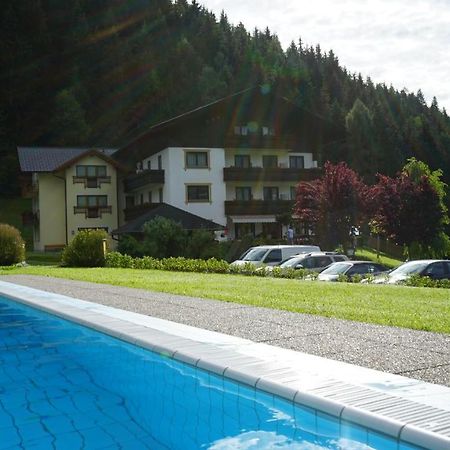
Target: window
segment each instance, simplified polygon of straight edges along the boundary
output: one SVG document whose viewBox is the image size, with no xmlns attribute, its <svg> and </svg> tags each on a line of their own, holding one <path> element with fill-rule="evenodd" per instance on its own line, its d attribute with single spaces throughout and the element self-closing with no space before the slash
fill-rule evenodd
<svg viewBox="0 0 450 450">
<path fill-rule="evenodd" d="M 125 201 L 125 206 L 126 208 L 130 208 L 134 206 L 135 206 L 135 200 L 134 196 L 126 196 Z"/>
<path fill-rule="evenodd" d="M 236 223 L 235 226 L 235 235 L 237 239 L 240 239 L 248 235 L 255 236 L 255 224 L 253 223 Z"/>
<path fill-rule="evenodd" d="M 263 126 L 261 130 L 263 136 L 274 136 L 274 129 L 266 126 Z"/>
<path fill-rule="evenodd" d="M 162 170 L 162 156 L 160 155 L 159 154 L 157 159 L 158 163 L 158 170 Z"/>
<path fill-rule="evenodd" d="M 292 200 L 296 200 L 297 190 L 296 186 L 291 186 L 290 189 L 290 199 Z"/>
<path fill-rule="evenodd" d="M 192 152 L 190 151 L 185 153 L 185 164 L 186 168 L 208 168 L 209 166 L 208 156 L 208 152 Z"/>
<path fill-rule="evenodd" d="M 187 202 L 210 202 L 210 185 L 187 185 L 186 188 L 186 194 Z"/>
<path fill-rule="evenodd" d="M 264 168 L 274 168 L 278 167 L 278 157 L 275 155 L 263 155 L 262 159 Z"/>
<path fill-rule="evenodd" d="M 371 265 L 370 267 L 368 264 L 356 264 L 358 265 L 354 265 L 351 269 L 348 270 L 347 275 L 353 275 L 358 274 L 362 275 L 375 271 L 373 270 L 374 269 L 370 270 Z"/>
<path fill-rule="evenodd" d="M 96 207 L 96 208 L 100 207 L 107 206 L 107 196 L 105 195 L 78 195 L 77 198 L 77 207 L 85 208 Z"/>
<path fill-rule="evenodd" d="M 101 217 L 101 212 L 106 212 L 111 213 L 111 207 L 107 206 L 107 195 L 77 195 L 77 205 L 75 208 L 74 213 L 85 213 L 86 218 L 96 218 Z"/>
<path fill-rule="evenodd" d="M 278 200 L 279 198 L 279 188 L 277 187 L 263 187 L 263 199 L 266 201 Z"/>
<path fill-rule="evenodd" d="M 247 168 L 251 167 L 250 156 L 248 155 L 235 155 L 234 160 L 235 158 L 235 167 L 242 168 Z"/>
<path fill-rule="evenodd" d="M 272 249 L 265 258 L 263 262 L 266 263 L 268 263 L 281 262 L 282 258 L 282 254 L 281 249 Z"/>
<path fill-rule="evenodd" d="M 304 157 L 302 156 L 290 156 L 289 159 L 289 167 L 292 168 L 299 169 L 303 169 L 304 167 Z"/>
<path fill-rule="evenodd" d="M 236 187 L 236 200 L 247 201 L 248 201 L 252 199 L 252 191 L 251 187 Z"/>
<path fill-rule="evenodd" d="M 77 165 L 76 168 L 76 175 L 74 178 L 74 183 L 84 183 L 85 188 L 96 188 L 100 187 L 100 183 L 109 183 L 111 178 L 106 176 L 106 166 L 90 165 Z M 98 181 L 100 177 L 102 180 Z"/>
<path fill-rule="evenodd" d="M 424 273 L 425 276 L 429 276 L 432 278 L 439 278 L 444 276 L 446 272 L 445 269 L 444 264 L 441 262 L 431 264 Z"/>
<path fill-rule="evenodd" d="M 88 165 L 79 165 L 77 166 L 76 167 L 76 176 L 79 177 L 86 177 L 90 178 L 99 177 L 105 177 L 106 175 L 106 166 Z"/>
</svg>

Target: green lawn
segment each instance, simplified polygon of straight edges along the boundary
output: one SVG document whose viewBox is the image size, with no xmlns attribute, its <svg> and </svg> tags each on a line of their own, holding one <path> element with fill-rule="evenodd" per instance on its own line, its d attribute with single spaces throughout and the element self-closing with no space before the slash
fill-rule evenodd
<svg viewBox="0 0 450 450">
<path fill-rule="evenodd" d="M 325 283 L 269 278 L 256 278 L 232 275 L 187 273 L 126 269 L 95 268 L 91 269 L 79 268 L 73 269 L 50 266 L 44 267 L 31 267 L 0 270 L 0 274 L 33 274 L 146 289 L 156 291 L 214 299 L 244 304 L 372 323 L 397 326 L 421 330 L 450 333 L 450 290 L 444 289 L 412 288 L 396 286 L 363 285 L 340 283 Z"/>
<path fill-rule="evenodd" d="M 26 261 L 29 265 L 38 266 L 58 265 L 61 260 L 61 252 L 26 252 Z"/>
<path fill-rule="evenodd" d="M 358 248 L 355 255 L 355 259 L 367 260 L 380 263 L 390 268 L 395 268 L 402 264 L 404 261 L 394 258 L 382 252 L 380 252 L 378 256 L 376 250 L 366 247 Z"/>
</svg>

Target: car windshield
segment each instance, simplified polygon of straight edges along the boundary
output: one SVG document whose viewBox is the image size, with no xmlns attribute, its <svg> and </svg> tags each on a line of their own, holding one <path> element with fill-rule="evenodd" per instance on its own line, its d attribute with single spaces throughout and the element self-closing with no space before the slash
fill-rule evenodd
<svg viewBox="0 0 450 450">
<path fill-rule="evenodd" d="M 243 262 L 244 261 L 261 261 L 263 257 L 267 252 L 267 249 L 258 249 L 256 248 L 251 250 L 242 257 Z"/>
<path fill-rule="evenodd" d="M 293 257 L 295 258 L 291 258 L 287 259 L 280 264 L 280 267 L 285 268 L 294 267 L 299 263 L 301 263 L 301 260 L 304 258 Z"/>
<path fill-rule="evenodd" d="M 322 271 L 321 274 L 336 275 L 342 274 L 346 272 L 352 265 L 349 263 L 338 262 L 333 264 L 329 267 Z"/>
<path fill-rule="evenodd" d="M 429 262 L 411 261 L 400 266 L 396 269 L 391 272 L 390 275 L 411 275 L 416 274 L 422 271 L 425 267 L 429 265 Z"/>
</svg>

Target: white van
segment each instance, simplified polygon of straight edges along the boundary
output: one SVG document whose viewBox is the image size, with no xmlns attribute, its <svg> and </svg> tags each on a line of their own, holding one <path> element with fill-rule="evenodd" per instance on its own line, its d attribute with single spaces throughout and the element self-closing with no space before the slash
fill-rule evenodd
<svg viewBox="0 0 450 450">
<path fill-rule="evenodd" d="M 278 264 L 282 261 L 294 255 L 303 253 L 320 252 L 320 247 L 313 245 L 268 245 L 265 246 L 250 247 L 238 260 L 236 260 L 230 264 L 235 265 L 242 265 L 246 263 L 250 263 L 256 266 L 268 265 L 273 266 Z"/>
</svg>

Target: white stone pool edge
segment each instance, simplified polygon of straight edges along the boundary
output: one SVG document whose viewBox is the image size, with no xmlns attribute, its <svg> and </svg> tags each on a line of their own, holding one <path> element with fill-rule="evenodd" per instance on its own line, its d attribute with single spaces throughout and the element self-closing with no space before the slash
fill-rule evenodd
<svg viewBox="0 0 450 450">
<path fill-rule="evenodd" d="M 61 295 L 0 281 L 0 294 L 20 302 L 81 324 L 158 353 L 163 353 L 175 359 L 226 377 L 295 402 L 364 426 L 409 443 L 431 449 L 441 450 L 450 449 L 450 388 L 382 372 L 303 353 L 276 347 L 143 315 Z"/>
</svg>

